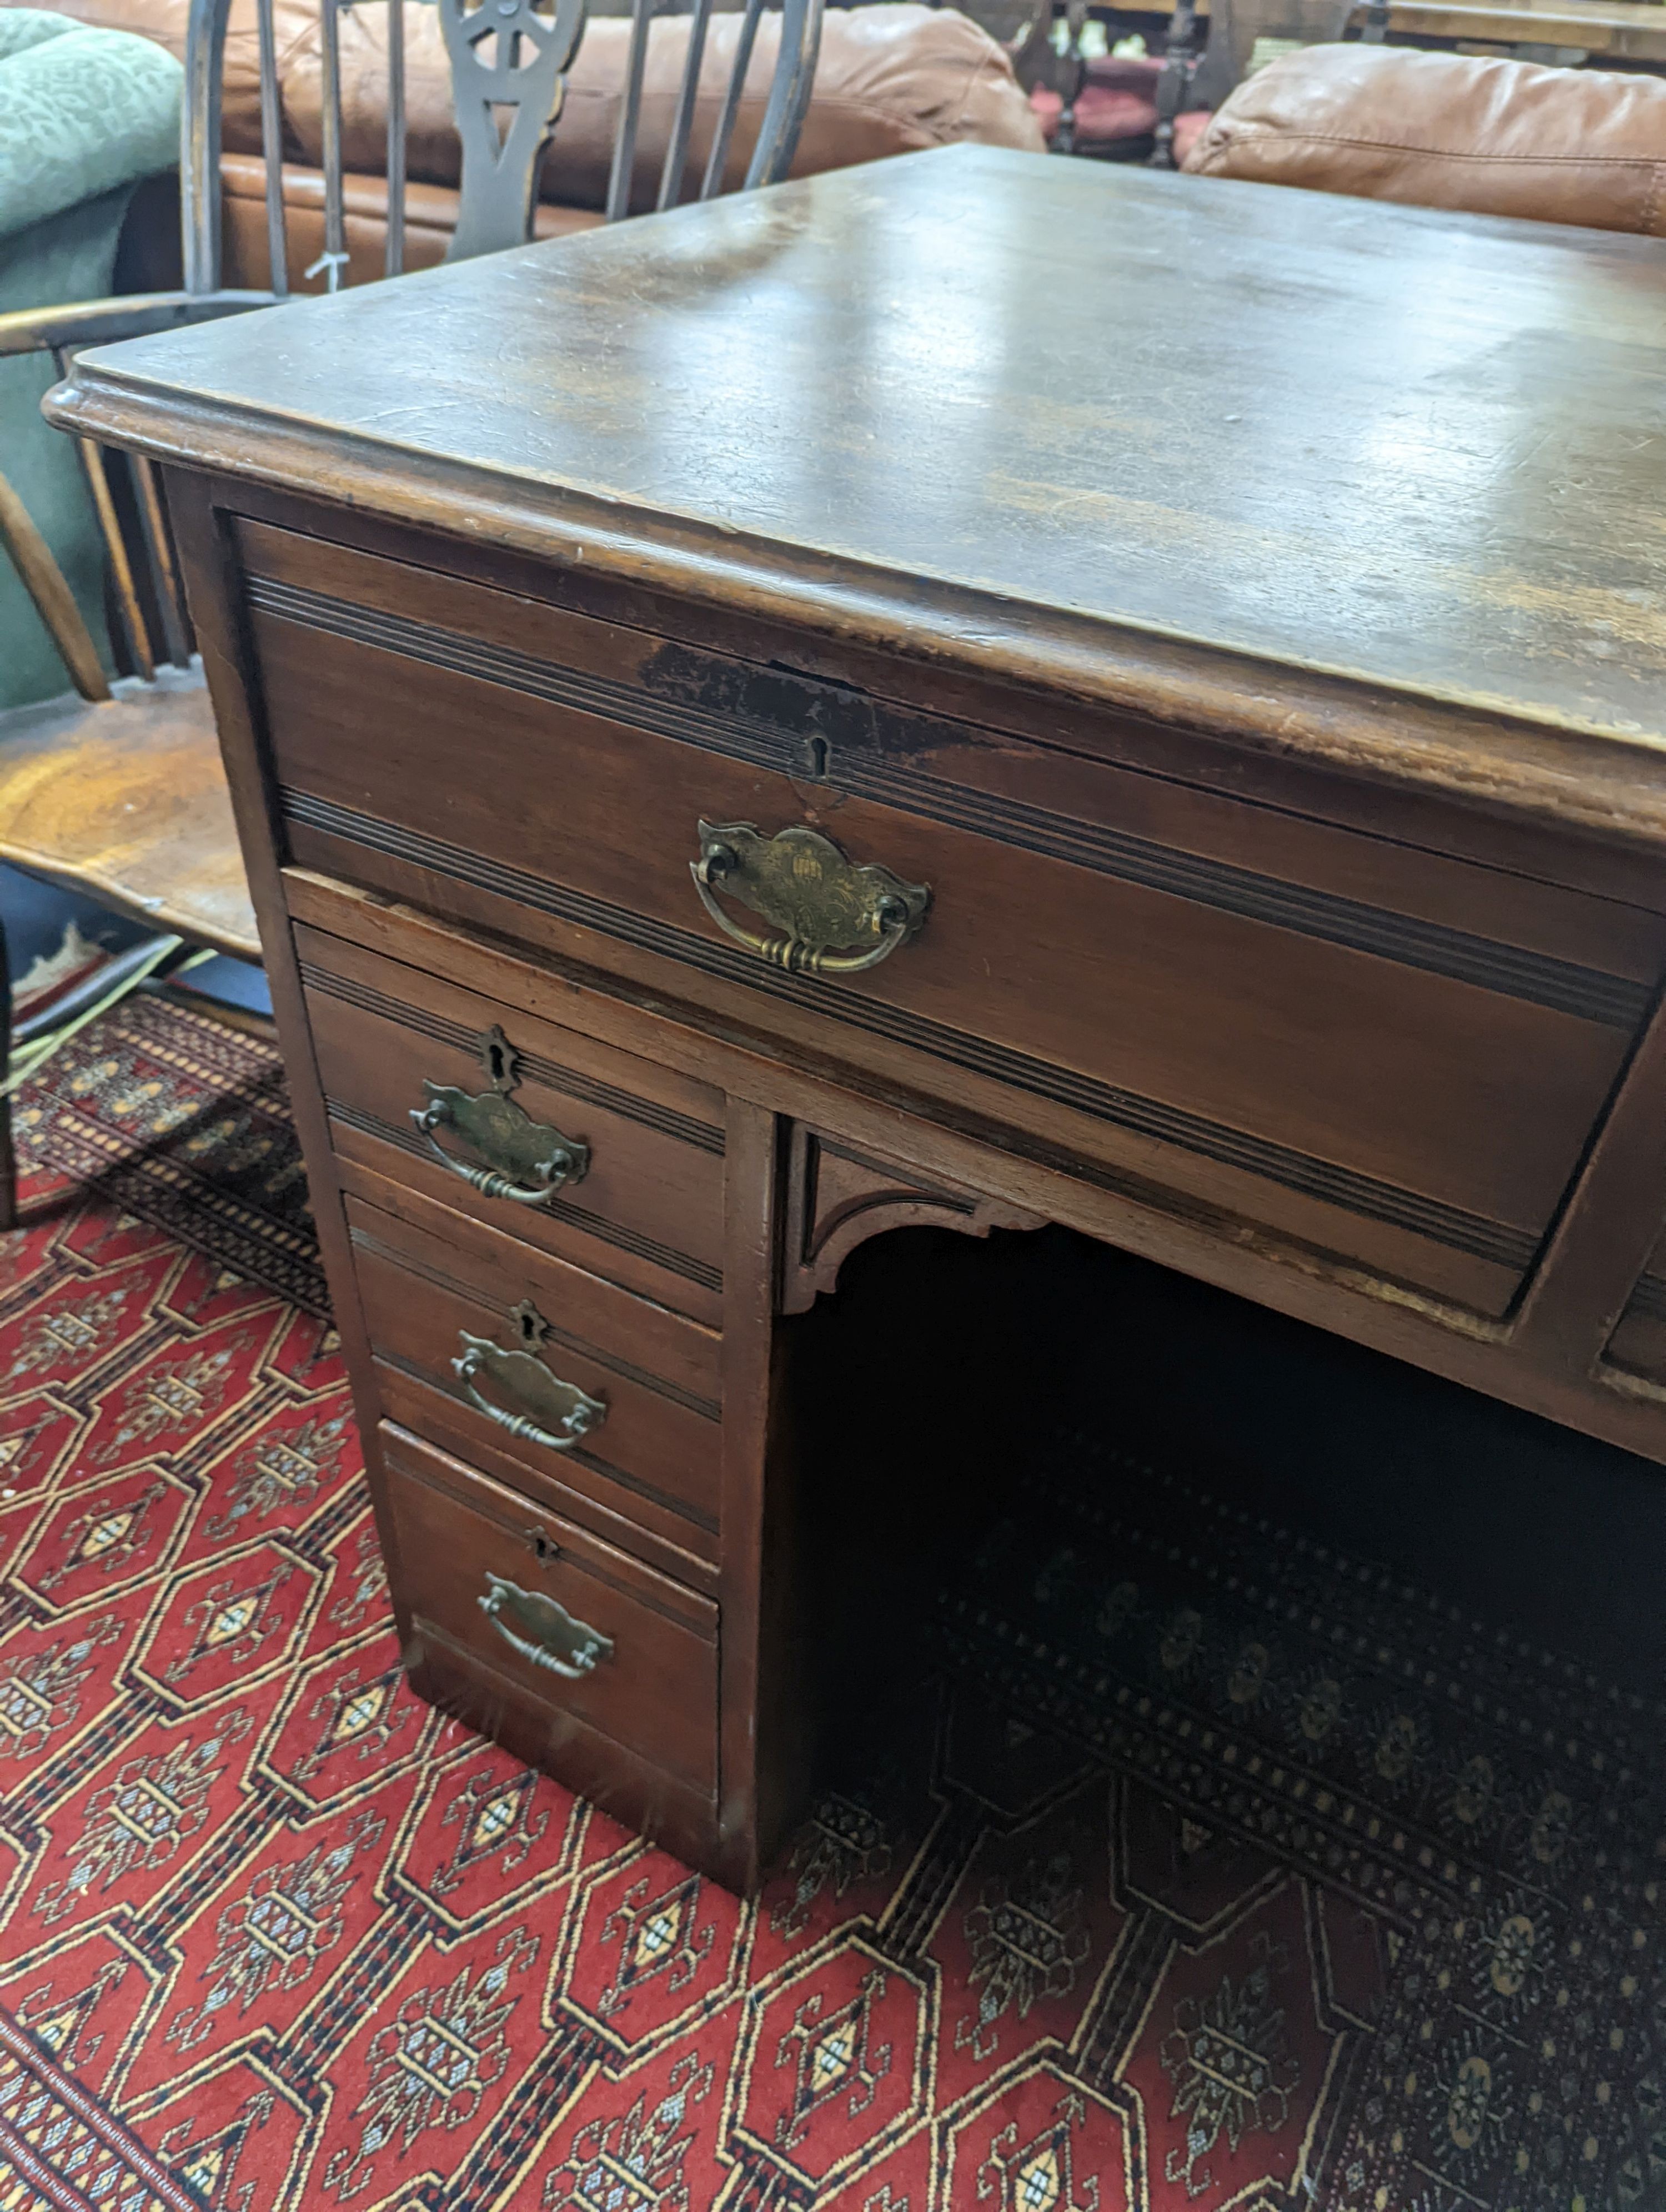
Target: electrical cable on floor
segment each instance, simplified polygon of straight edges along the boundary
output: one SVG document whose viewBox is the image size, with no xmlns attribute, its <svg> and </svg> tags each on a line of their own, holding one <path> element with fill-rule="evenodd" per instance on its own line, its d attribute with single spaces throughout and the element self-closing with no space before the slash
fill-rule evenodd
<svg viewBox="0 0 1666 2212">
<path fill-rule="evenodd" d="M 10 1096 L 81 1030 L 113 1008 L 165 967 L 173 975 L 180 975 L 215 957 L 210 948 L 198 949 L 180 961 L 176 957 L 184 949 L 185 940 L 174 934 L 155 939 L 139 959 L 111 963 L 123 969 L 116 981 L 59 1024 L 17 1044 L 10 1053 L 4 1082 L 0 1084 L 0 1099 Z"/>
</svg>

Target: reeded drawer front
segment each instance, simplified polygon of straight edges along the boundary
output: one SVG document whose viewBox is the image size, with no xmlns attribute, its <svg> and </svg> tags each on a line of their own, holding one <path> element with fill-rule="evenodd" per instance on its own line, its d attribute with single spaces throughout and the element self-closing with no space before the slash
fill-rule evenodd
<svg viewBox="0 0 1666 2212">
<path fill-rule="evenodd" d="M 281 532 L 252 527 L 245 543 L 275 772 L 295 861 L 684 993 L 690 1000 L 842 1060 L 1487 1313 L 1504 1311 L 1553 1218 L 1666 962 L 1666 924 L 1630 908 L 946 720 L 333 548 L 323 577 Z M 825 832 L 849 859 L 930 892 L 924 925 L 876 965 L 836 977 L 794 973 L 780 924 L 715 888 L 732 920 L 775 945 L 774 959 L 748 951 L 712 918 L 690 878 L 702 823 Z M 383 738 L 374 748 L 347 742 L 370 716 Z"/>
<path fill-rule="evenodd" d="M 407 1202 L 405 1219 L 350 1195 L 346 1201 L 359 1291 L 386 1407 L 406 1425 L 467 1445 L 477 1439 L 525 1468 L 533 1486 L 593 1494 L 614 1511 L 704 1557 L 715 1558 L 720 1496 L 721 1425 L 716 1338 L 694 1324 L 423 1201 Z"/>
<path fill-rule="evenodd" d="M 499 1230 L 714 1324 L 721 1321 L 724 1138 L 722 1096 L 707 1086 L 302 926 L 295 933 L 315 1048 L 337 1150 Z"/>
<path fill-rule="evenodd" d="M 717 1608 L 451 1457 L 384 1423 L 378 1437 L 386 1472 L 403 1595 L 418 1638 L 432 1631 L 570 1720 L 605 1736 L 686 1786 L 711 1795 L 716 1785 Z"/>
</svg>

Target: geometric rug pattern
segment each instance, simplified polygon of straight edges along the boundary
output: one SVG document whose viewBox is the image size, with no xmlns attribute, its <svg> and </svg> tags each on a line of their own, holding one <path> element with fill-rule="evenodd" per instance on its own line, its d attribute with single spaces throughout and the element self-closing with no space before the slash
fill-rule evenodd
<svg viewBox="0 0 1666 2212">
<path fill-rule="evenodd" d="M 745 1905 L 416 1700 L 403 1682 L 276 1054 L 263 1042 L 157 1000 L 135 999 L 81 1036 L 21 1101 L 25 1223 L 0 1255 L 0 2212 L 1646 2212 L 1666 2204 L 1666 2050 L 1659 1711 L 1359 1566 L 1216 1509 L 1196 1488 L 1106 1461 L 1097 1487 L 1064 1485 L 941 1601 L 935 1654 L 869 1783 L 824 1800 L 757 1902 Z"/>
</svg>

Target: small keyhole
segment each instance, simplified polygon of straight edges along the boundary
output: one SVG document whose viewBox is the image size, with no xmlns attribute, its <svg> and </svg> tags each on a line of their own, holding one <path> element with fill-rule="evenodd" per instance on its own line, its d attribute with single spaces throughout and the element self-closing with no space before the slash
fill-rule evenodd
<svg viewBox="0 0 1666 2212">
<path fill-rule="evenodd" d="M 542 1563 L 548 1563 L 557 1558 L 560 1547 L 544 1531 L 536 1529 L 530 1532 L 530 1541 L 536 1558 Z"/>
<path fill-rule="evenodd" d="M 813 734 L 809 740 L 811 776 L 817 779 L 824 779 L 828 772 L 830 751 L 829 741 L 824 737 Z"/>
</svg>

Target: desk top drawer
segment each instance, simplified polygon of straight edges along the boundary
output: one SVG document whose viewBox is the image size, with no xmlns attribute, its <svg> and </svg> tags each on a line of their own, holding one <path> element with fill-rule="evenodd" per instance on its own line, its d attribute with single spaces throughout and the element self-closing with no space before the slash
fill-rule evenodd
<svg viewBox="0 0 1666 2212">
<path fill-rule="evenodd" d="M 338 1152 L 489 1225 L 712 1324 L 721 1320 L 723 1202 L 724 1099 L 708 1086 L 302 926 L 295 933 L 319 1069 Z"/>
<path fill-rule="evenodd" d="M 716 1338 L 692 1323 L 432 1205 L 394 1192 L 404 1218 L 350 1195 L 345 1200 L 358 1287 L 385 1405 L 406 1425 L 470 1445 L 477 1441 L 524 1472 L 529 1493 L 557 1502 L 575 1493 L 599 1499 L 611 1512 L 700 1556 L 714 1559 L 719 1508 L 721 1428 Z"/>
<path fill-rule="evenodd" d="M 1583 892 L 1288 815 L 975 726 L 932 717 L 334 548 L 327 599 L 284 533 L 252 528 L 246 540 L 269 727 L 294 860 L 640 979 L 1109 1167 L 1491 1314 L 1505 1309 L 1555 1212 L 1666 963 L 1666 921 Z M 806 886 L 778 881 L 775 914 L 715 886 L 728 921 L 775 944 L 772 959 L 735 943 L 690 880 L 703 823 L 825 832 L 851 861 L 930 892 L 923 925 L 860 974 L 803 975 L 781 948 L 781 922 Z M 777 876 L 798 877 L 801 854 L 778 849 Z M 378 743 L 349 742 L 374 716 Z"/>
<path fill-rule="evenodd" d="M 385 1423 L 379 1432 L 397 1548 L 400 1594 L 418 1637 L 435 1629 L 449 1643 L 686 1785 L 712 1795 L 715 1790 L 717 1723 L 717 1608 L 457 1461 Z"/>
</svg>

